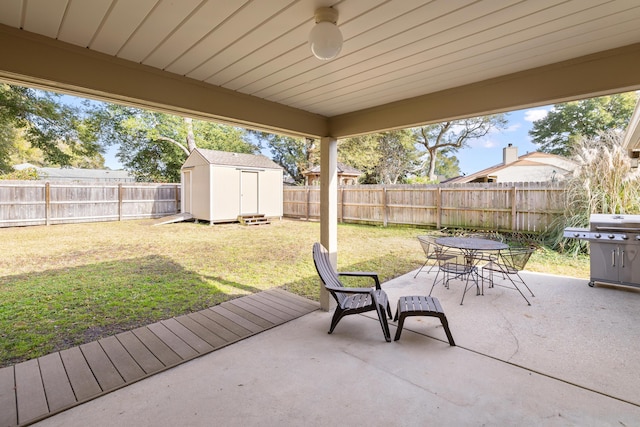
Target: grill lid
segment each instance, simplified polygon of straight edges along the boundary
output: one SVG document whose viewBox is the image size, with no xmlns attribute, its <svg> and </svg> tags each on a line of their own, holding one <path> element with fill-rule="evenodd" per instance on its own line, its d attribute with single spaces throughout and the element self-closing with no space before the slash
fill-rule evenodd
<svg viewBox="0 0 640 427">
<path fill-rule="evenodd" d="M 623 231 L 640 232 L 640 215 L 605 214 L 591 214 L 590 219 L 590 231 Z"/>
</svg>

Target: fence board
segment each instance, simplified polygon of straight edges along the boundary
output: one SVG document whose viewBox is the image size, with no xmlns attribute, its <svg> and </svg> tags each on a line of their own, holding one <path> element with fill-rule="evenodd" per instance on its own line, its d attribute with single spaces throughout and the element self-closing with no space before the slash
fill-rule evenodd
<svg viewBox="0 0 640 427">
<path fill-rule="evenodd" d="M 510 232 L 540 233 L 547 229 L 554 219 L 564 211 L 565 189 L 562 183 L 474 183 L 447 185 L 375 185 L 341 186 L 338 192 L 338 217 L 340 221 L 369 223 L 457 228 L 494 230 Z M 318 186 L 284 187 L 284 217 L 319 219 L 320 213 L 319 205 L 320 191 Z"/>
<path fill-rule="evenodd" d="M 162 217 L 179 213 L 180 207 L 180 184 L 153 184 L 145 183 L 127 184 L 77 183 L 38 181 L 0 181 L 0 227 L 22 226 L 121 220 L 126 219 L 138 219 Z"/>
</svg>

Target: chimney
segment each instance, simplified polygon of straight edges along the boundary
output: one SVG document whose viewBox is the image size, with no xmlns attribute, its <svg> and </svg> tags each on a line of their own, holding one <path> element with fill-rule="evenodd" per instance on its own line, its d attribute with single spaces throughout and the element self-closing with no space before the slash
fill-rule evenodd
<svg viewBox="0 0 640 427">
<path fill-rule="evenodd" d="M 507 147 L 503 148 L 503 164 L 506 165 L 514 162 L 517 161 L 518 157 L 517 147 L 514 147 L 510 142 Z"/>
</svg>

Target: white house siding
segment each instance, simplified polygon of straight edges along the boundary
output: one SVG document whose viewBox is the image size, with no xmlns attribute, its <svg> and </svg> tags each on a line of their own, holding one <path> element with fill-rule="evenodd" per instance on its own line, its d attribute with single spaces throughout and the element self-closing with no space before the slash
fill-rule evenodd
<svg viewBox="0 0 640 427">
<path fill-rule="evenodd" d="M 564 179 L 562 175 L 568 171 L 552 165 L 539 164 L 541 165 L 527 165 L 529 166 L 515 165 L 512 167 L 507 166 L 495 173 L 498 182 L 539 182 Z"/>
</svg>

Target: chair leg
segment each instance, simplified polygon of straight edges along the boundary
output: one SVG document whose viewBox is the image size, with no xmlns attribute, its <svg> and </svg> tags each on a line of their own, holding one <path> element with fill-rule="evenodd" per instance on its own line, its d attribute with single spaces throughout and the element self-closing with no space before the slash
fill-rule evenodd
<svg viewBox="0 0 640 427">
<path fill-rule="evenodd" d="M 327 334 L 331 334 L 334 330 L 338 323 L 341 319 L 343 316 L 343 311 L 338 307 L 336 307 L 334 314 L 332 318 L 330 329 Z"/>
<path fill-rule="evenodd" d="M 422 270 L 426 265 L 429 260 L 427 259 L 418 271 L 414 276 L 415 279 L 417 276 Z"/>
<path fill-rule="evenodd" d="M 449 328 L 448 321 L 444 313 L 438 316 L 444 329 L 450 345 L 454 346 L 456 345 L 453 338 Z"/>
<path fill-rule="evenodd" d="M 381 304 L 376 303 L 376 309 L 383 332 L 385 339 L 387 342 L 391 342 L 391 340 L 389 328 L 387 320 L 385 313 L 385 307 L 380 305 Z"/>
</svg>

